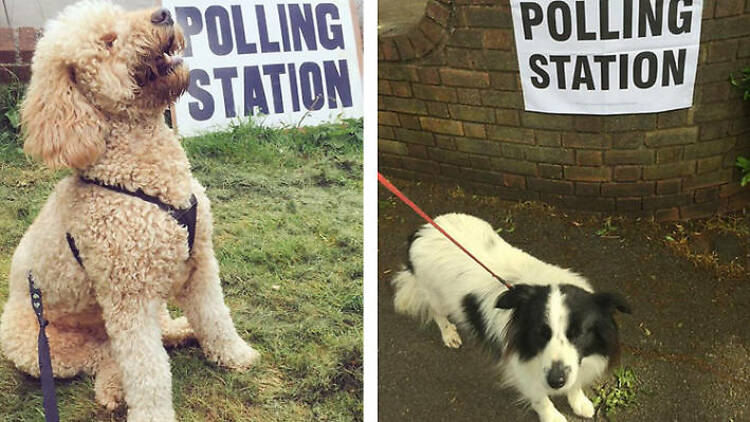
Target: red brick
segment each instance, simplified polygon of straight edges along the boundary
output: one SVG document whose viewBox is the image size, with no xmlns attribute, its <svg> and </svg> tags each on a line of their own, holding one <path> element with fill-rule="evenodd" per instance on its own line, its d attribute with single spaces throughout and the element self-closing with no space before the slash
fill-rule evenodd
<svg viewBox="0 0 750 422">
<path fill-rule="evenodd" d="M 582 196 L 600 196 L 602 183 L 575 182 L 575 194 Z"/>
<path fill-rule="evenodd" d="M 501 156 L 501 152 L 500 143 L 477 139 L 456 138 L 455 141 L 458 150 L 476 154 Z"/>
<path fill-rule="evenodd" d="M 379 40 L 379 49 L 382 53 L 383 56 L 386 61 L 396 61 L 400 59 L 399 53 L 395 43 L 393 39 L 384 38 Z"/>
<path fill-rule="evenodd" d="M 628 212 L 636 212 L 642 210 L 642 198 L 638 197 L 626 197 L 624 198 L 616 198 L 616 207 L 617 211 Z"/>
<path fill-rule="evenodd" d="M 603 164 L 603 156 L 602 151 L 588 150 L 576 150 L 576 159 L 578 164 L 589 166 L 594 166 Z"/>
<path fill-rule="evenodd" d="M 498 124 L 508 126 L 520 126 L 520 121 L 519 114 L 517 110 L 505 109 L 496 109 L 495 111 L 496 121 Z"/>
<path fill-rule="evenodd" d="M 655 219 L 660 222 L 671 221 L 677 221 L 680 217 L 679 208 L 669 208 L 667 209 L 655 210 Z"/>
<path fill-rule="evenodd" d="M 0 63 L 16 63 L 16 50 L 15 43 L 13 37 L 13 30 L 10 28 L 0 28 Z"/>
<path fill-rule="evenodd" d="M 399 118 L 397 113 L 390 112 L 386 111 L 378 111 L 378 125 L 395 126 L 400 126 Z"/>
<path fill-rule="evenodd" d="M 429 53 L 434 48 L 434 44 L 427 37 L 422 31 L 417 28 L 414 28 L 409 32 L 408 37 L 411 43 L 414 48 L 415 57 L 421 57 Z"/>
<path fill-rule="evenodd" d="M 640 179 L 641 173 L 641 168 L 638 166 L 614 166 L 614 180 L 620 182 L 636 181 L 636 180 Z"/>
<path fill-rule="evenodd" d="M 698 137 L 698 127 L 687 127 L 685 128 L 667 129 L 650 132 L 646 134 L 646 144 L 650 146 L 665 146 L 690 144 L 696 141 Z"/>
<path fill-rule="evenodd" d="M 742 187 L 739 183 L 733 182 L 731 183 L 725 184 L 720 187 L 720 197 L 723 198 L 732 196 L 739 192 L 747 189 L 747 187 Z"/>
<path fill-rule="evenodd" d="M 419 74 L 420 82 L 427 84 L 435 85 L 440 84 L 440 76 L 437 68 L 433 67 L 420 67 L 418 71 Z"/>
<path fill-rule="evenodd" d="M 656 153 L 656 164 L 670 163 L 677 162 L 681 160 L 683 156 L 684 147 L 672 147 L 666 148 L 658 149 Z"/>
<path fill-rule="evenodd" d="M 681 191 L 682 179 L 671 179 L 667 180 L 661 180 L 657 181 L 657 195 L 673 194 L 677 194 Z"/>
<path fill-rule="evenodd" d="M 457 91 L 458 97 L 458 101 L 460 104 L 473 105 L 481 105 L 481 96 L 479 90 L 475 89 L 467 88 L 458 88 Z"/>
<path fill-rule="evenodd" d="M 437 23 L 429 19 L 422 19 L 420 22 L 418 27 L 432 43 L 437 44 L 443 38 L 446 33 L 444 27 Z"/>
<path fill-rule="evenodd" d="M 580 148 L 599 148 L 606 147 L 610 144 L 611 140 L 606 134 L 597 134 L 575 133 L 563 133 L 562 138 L 562 144 L 567 147 Z"/>
<path fill-rule="evenodd" d="M 607 181 L 611 181 L 611 173 L 609 168 L 605 167 L 593 167 L 571 166 L 564 166 L 564 175 L 565 179 L 577 181 L 596 182 Z"/>
<path fill-rule="evenodd" d="M 400 97 L 412 97 L 412 92 L 411 87 L 409 82 L 401 81 L 390 81 L 391 91 L 392 95 Z"/>
<path fill-rule="evenodd" d="M 707 202 L 709 203 L 690 205 L 680 207 L 680 214 L 682 219 L 691 219 L 710 216 L 714 214 L 718 211 L 719 206 L 718 202 Z"/>
<path fill-rule="evenodd" d="M 722 164 L 722 156 L 714 156 L 716 157 L 711 157 L 698 160 L 697 165 L 697 173 L 700 174 L 720 169 Z"/>
<path fill-rule="evenodd" d="M 611 150 L 605 152 L 605 162 L 608 164 L 650 164 L 654 162 L 654 155 L 653 151 L 647 150 Z"/>
<path fill-rule="evenodd" d="M 695 191 L 695 203 L 702 203 L 719 200 L 719 186 L 709 188 L 699 189 Z"/>
<path fill-rule="evenodd" d="M 665 179 L 680 176 L 687 176 L 693 174 L 695 171 L 695 161 L 683 161 L 681 162 L 649 166 L 645 166 L 643 169 L 643 178 L 646 180 L 654 180 Z"/>
<path fill-rule="evenodd" d="M 738 15 L 742 13 L 743 11 L 745 0 L 718 0 L 716 2 L 715 17 L 724 17 Z"/>
<path fill-rule="evenodd" d="M 418 130 L 422 128 L 418 117 L 414 115 L 400 113 L 402 114 L 398 114 L 401 127 L 408 129 L 414 129 Z"/>
<path fill-rule="evenodd" d="M 659 209 L 683 206 L 689 205 L 692 201 L 693 194 L 688 193 L 686 194 L 668 195 L 664 195 L 653 197 L 647 197 L 643 199 L 643 208 L 646 210 L 655 210 Z"/>
<path fill-rule="evenodd" d="M 527 181 L 528 190 L 529 189 L 534 191 L 561 194 L 572 194 L 574 186 L 572 182 L 567 181 L 544 179 L 532 177 L 529 177 Z"/>
<path fill-rule="evenodd" d="M 414 48 L 409 39 L 406 35 L 402 35 L 393 38 L 394 41 L 399 53 L 401 60 L 406 60 L 411 59 L 416 57 Z"/>
<path fill-rule="evenodd" d="M 503 179 L 503 185 L 508 187 L 520 189 L 526 189 L 526 180 L 524 176 L 517 175 L 511 174 L 504 174 Z"/>
<path fill-rule="evenodd" d="M 483 47 L 489 49 L 493 49 L 510 50 L 512 46 L 512 42 L 513 38 L 511 30 L 501 29 L 487 29 L 483 31 Z"/>
<path fill-rule="evenodd" d="M 452 164 L 464 167 L 469 166 L 469 158 L 467 153 L 457 151 L 449 150 L 444 150 L 437 148 L 429 148 L 429 158 L 435 161 Z"/>
<path fill-rule="evenodd" d="M 463 122 L 465 134 L 467 137 L 480 138 L 486 138 L 486 134 L 485 127 L 483 124 Z"/>
<path fill-rule="evenodd" d="M 440 73 L 441 79 L 445 85 L 452 86 L 470 87 L 477 88 L 488 88 L 490 81 L 488 72 L 462 70 L 449 68 L 441 68 Z"/>
<path fill-rule="evenodd" d="M 537 144 L 541 146 L 561 146 L 561 135 L 558 131 L 554 131 L 534 130 L 535 133 Z"/>
<path fill-rule="evenodd" d="M 430 132 L 454 135 L 463 135 L 464 133 L 462 123 L 458 121 L 428 117 L 421 117 L 420 122 L 423 129 Z"/>
<path fill-rule="evenodd" d="M 378 93 L 381 95 L 391 95 L 392 93 L 390 85 L 390 81 L 381 79 L 379 79 L 378 82 Z"/>
<path fill-rule="evenodd" d="M 563 174 L 562 166 L 550 164 L 542 163 L 538 164 L 539 174 L 541 177 L 549 179 L 561 179 Z"/>
<path fill-rule="evenodd" d="M 19 50 L 22 62 L 30 63 L 35 48 L 39 33 L 35 28 L 27 27 L 22 27 L 18 29 L 19 43 Z"/>
<path fill-rule="evenodd" d="M 602 185 L 602 196 L 625 197 L 640 197 L 650 195 L 655 192 L 655 182 L 637 182 L 633 183 L 607 183 Z"/>
<path fill-rule="evenodd" d="M 435 1 L 431 1 L 427 3 L 425 14 L 432 19 L 444 27 L 448 25 L 448 21 L 450 18 L 451 13 L 449 9 L 445 6 Z"/>
<path fill-rule="evenodd" d="M 409 152 L 406 146 L 407 145 L 400 142 L 383 139 L 378 139 L 378 151 L 400 155 L 405 155 Z"/>
</svg>

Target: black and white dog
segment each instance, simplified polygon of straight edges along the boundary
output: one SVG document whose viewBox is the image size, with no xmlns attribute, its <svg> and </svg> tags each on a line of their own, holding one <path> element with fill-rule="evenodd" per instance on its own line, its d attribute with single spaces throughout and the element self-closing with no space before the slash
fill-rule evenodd
<svg viewBox="0 0 750 422">
<path fill-rule="evenodd" d="M 409 268 L 398 273 L 392 281 L 395 288 L 394 306 L 398 312 L 418 317 L 425 321 L 434 320 L 440 329 L 446 347 L 457 348 L 463 343 L 455 325 L 472 330 L 498 359 L 505 384 L 514 387 L 536 412 L 542 422 L 563 422 L 567 419 L 555 408 L 548 396 L 565 394 L 575 414 L 588 418 L 593 417 L 595 409 L 582 390 L 619 359 L 619 336 L 613 316 L 615 309 L 630 314 L 630 307 L 620 295 L 609 293 L 594 293 L 588 281 L 580 275 L 537 259 L 505 242 L 486 221 L 464 214 L 447 214 L 434 219 L 438 224 L 494 272 L 512 284 L 512 289 L 508 290 L 432 226 L 426 224 L 414 234 L 409 251 Z"/>
</svg>

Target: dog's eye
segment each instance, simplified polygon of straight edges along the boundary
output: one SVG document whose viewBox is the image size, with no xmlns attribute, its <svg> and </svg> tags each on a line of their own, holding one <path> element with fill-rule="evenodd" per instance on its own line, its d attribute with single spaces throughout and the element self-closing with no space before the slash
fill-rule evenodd
<svg viewBox="0 0 750 422">
<path fill-rule="evenodd" d="M 113 32 L 104 35 L 100 38 L 101 42 L 105 45 L 107 49 L 111 49 L 113 46 L 117 38 L 117 34 Z"/>
</svg>

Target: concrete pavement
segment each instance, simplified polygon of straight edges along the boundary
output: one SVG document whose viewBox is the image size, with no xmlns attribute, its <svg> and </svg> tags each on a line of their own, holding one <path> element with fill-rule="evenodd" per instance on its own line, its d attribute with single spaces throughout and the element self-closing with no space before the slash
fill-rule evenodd
<svg viewBox="0 0 750 422">
<path fill-rule="evenodd" d="M 501 235 L 511 243 L 544 260 L 579 272 L 588 277 L 598 291 L 617 291 L 627 296 L 635 314 L 618 316 L 624 346 L 622 363 L 633 370 L 639 379 L 635 404 L 617 412 L 612 419 L 621 422 L 665 421 L 694 422 L 750 420 L 750 280 L 747 274 L 732 278 L 718 277 L 714 271 L 700 268 L 665 245 L 665 227 L 634 221 L 624 223 L 612 237 L 601 237 L 595 232 L 603 227 L 602 218 L 535 207 L 518 208 L 495 199 L 463 194 L 452 187 L 394 180 L 399 187 L 427 212 L 434 216 L 451 211 L 471 213 L 492 222 L 494 227 L 505 227 Z M 468 339 L 460 350 L 444 348 L 434 323 L 422 329 L 413 319 L 393 313 L 391 279 L 406 258 L 406 238 L 423 222 L 410 210 L 380 187 L 379 199 L 379 420 L 386 422 L 412 421 L 537 421 L 537 415 L 516 405 L 513 391 L 501 388 L 481 348 Z M 556 400 L 557 406 L 571 421 L 578 421 L 564 400 Z M 741 238 L 738 243 L 745 249 L 736 254 L 747 256 L 748 238 Z"/>
</svg>

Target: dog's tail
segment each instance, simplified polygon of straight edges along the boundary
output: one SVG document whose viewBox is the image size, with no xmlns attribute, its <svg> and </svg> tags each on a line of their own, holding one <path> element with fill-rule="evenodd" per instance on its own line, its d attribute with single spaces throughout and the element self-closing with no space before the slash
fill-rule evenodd
<svg viewBox="0 0 750 422">
<path fill-rule="evenodd" d="M 430 316 L 430 305 L 427 298 L 427 294 L 420 287 L 418 280 L 410 270 L 404 269 L 396 274 L 392 281 L 392 284 L 395 290 L 394 299 L 394 307 L 396 312 L 408 315 L 419 319 L 424 323 Z"/>
</svg>

